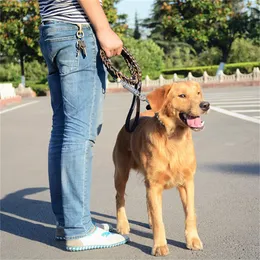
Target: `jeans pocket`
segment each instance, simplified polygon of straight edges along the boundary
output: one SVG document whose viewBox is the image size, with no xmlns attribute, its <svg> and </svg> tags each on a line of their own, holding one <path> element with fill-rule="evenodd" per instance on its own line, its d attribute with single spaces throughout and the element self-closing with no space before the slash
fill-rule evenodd
<svg viewBox="0 0 260 260">
<path fill-rule="evenodd" d="M 79 67 L 79 56 L 77 53 L 77 44 L 76 40 L 72 40 L 74 41 L 67 41 L 63 42 L 60 44 L 55 43 L 53 44 L 61 45 L 64 47 L 59 46 L 58 48 L 62 50 L 58 52 L 56 56 L 57 63 L 58 69 L 59 67 L 60 76 L 66 75 L 73 72 L 78 71 Z M 74 82 L 70 83 L 73 84 L 73 83 Z"/>
</svg>

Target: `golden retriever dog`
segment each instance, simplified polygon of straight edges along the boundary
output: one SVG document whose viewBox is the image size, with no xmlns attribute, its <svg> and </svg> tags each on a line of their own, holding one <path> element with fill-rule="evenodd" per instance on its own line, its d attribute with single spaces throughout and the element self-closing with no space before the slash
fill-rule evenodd
<svg viewBox="0 0 260 260">
<path fill-rule="evenodd" d="M 162 212 L 162 193 L 164 189 L 168 189 L 174 187 L 178 189 L 185 213 L 185 235 L 187 248 L 195 250 L 201 250 L 203 246 L 198 234 L 196 220 L 194 201 L 194 176 L 196 168 L 196 161 L 191 130 L 198 131 L 204 128 L 204 124 L 200 116 L 209 110 L 210 104 L 204 101 L 200 85 L 195 82 L 180 82 L 158 88 L 147 95 L 152 111 L 148 111 L 143 113 L 135 130 L 131 133 L 127 132 L 124 126 L 119 132 L 113 152 L 113 159 L 115 167 L 115 173 L 114 177 L 116 192 L 117 226 L 117 231 L 122 234 L 129 234 L 130 228 L 125 209 L 125 190 L 130 170 L 133 169 L 143 174 L 146 191 L 148 217 L 148 221 L 153 233 L 153 243 L 152 254 L 156 256 L 163 256 L 168 254 L 169 250 L 167 244 Z"/>
</svg>

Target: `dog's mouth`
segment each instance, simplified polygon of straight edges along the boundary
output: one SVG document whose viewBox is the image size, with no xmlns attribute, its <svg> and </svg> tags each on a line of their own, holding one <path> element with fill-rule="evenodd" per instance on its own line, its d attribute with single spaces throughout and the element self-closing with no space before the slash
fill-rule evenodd
<svg viewBox="0 0 260 260">
<path fill-rule="evenodd" d="M 204 121 L 202 121 L 200 116 L 195 116 L 189 115 L 185 113 L 181 112 L 179 115 L 180 119 L 189 127 L 193 130 L 195 131 L 199 131 L 203 129 L 204 127 Z"/>
</svg>

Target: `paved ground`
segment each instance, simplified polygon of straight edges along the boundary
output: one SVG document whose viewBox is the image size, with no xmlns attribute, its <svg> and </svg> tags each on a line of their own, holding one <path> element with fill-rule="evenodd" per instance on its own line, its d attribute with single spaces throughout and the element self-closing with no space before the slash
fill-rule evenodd
<svg viewBox="0 0 260 260">
<path fill-rule="evenodd" d="M 193 252 L 185 249 L 184 228 L 184 218 L 181 204 L 175 189 L 164 192 L 163 210 L 170 255 L 164 259 L 259 259 L 259 160 L 260 156 L 259 145 L 259 124 L 254 120 L 259 118 L 259 87 L 247 87 L 245 88 L 231 88 L 205 89 L 205 96 L 212 102 L 214 111 L 204 118 L 206 122 L 206 129 L 202 132 L 194 134 L 198 163 L 196 179 L 196 207 L 198 218 L 200 236 L 204 244 L 204 250 L 200 252 Z M 147 225 L 144 185 L 141 176 L 132 173 L 127 189 L 127 211 L 131 226 L 131 243 L 117 248 L 77 253 L 70 253 L 63 250 L 63 243 L 53 242 L 54 228 L 54 221 L 51 211 L 47 175 L 47 149 L 51 120 L 51 113 L 48 97 L 24 100 L 22 104 L 7 107 L 1 113 L 1 204 L 1 259 L 156 259 L 150 256 L 153 235 Z M 111 154 L 117 132 L 123 123 L 130 104 L 131 95 L 127 93 L 119 94 L 108 94 L 106 98 L 104 128 L 95 148 L 92 193 L 92 212 L 94 220 L 115 224 L 115 209 L 113 181 L 113 169 Z M 244 110 L 258 110 L 250 113 Z"/>
</svg>

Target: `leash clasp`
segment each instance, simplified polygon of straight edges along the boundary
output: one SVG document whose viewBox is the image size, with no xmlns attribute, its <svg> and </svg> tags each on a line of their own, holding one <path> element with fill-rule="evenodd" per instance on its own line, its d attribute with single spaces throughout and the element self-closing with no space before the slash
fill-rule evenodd
<svg viewBox="0 0 260 260">
<path fill-rule="evenodd" d="M 140 91 L 141 87 L 141 83 L 139 83 L 137 88 L 135 88 L 123 80 L 122 81 L 119 77 L 117 80 L 117 82 L 122 84 L 124 88 L 128 90 L 131 93 L 137 97 L 142 101 L 147 102 L 149 105 L 148 99 L 147 101 L 146 95 L 142 94 Z"/>
</svg>

